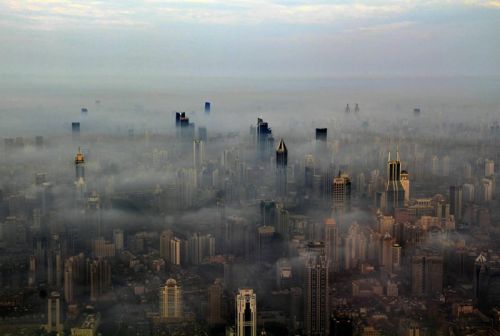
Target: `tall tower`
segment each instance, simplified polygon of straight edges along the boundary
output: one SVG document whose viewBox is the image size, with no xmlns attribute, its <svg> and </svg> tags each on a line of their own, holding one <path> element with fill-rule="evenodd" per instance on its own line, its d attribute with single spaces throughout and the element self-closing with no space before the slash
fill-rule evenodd
<svg viewBox="0 0 500 336">
<path fill-rule="evenodd" d="M 453 215 L 456 220 L 459 221 L 462 219 L 462 212 L 463 200 L 462 202 L 463 194 L 463 190 L 462 186 L 451 186 L 450 189 L 450 214 Z"/>
<path fill-rule="evenodd" d="M 257 133 L 257 148 L 258 158 L 262 161 L 266 161 L 269 157 L 274 146 L 274 139 L 272 135 L 272 131 L 267 122 L 264 122 L 262 118 L 258 118 L 256 131 Z"/>
<path fill-rule="evenodd" d="M 389 232 L 386 232 L 383 237 L 382 240 L 382 246 L 380 258 L 380 265 L 384 273 L 390 274 L 392 273 L 393 263 L 393 249 L 394 241 Z"/>
<path fill-rule="evenodd" d="M 393 214 L 395 209 L 404 206 L 405 191 L 401 182 L 401 165 L 399 157 L 399 149 L 396 156 L 396 160 L 391 160 L 390 153 L 389 153 L 387 167 L 387 182 L 386 191 L 387 209 L 386 209 L 389 214 Z"/>
<path fill-rule="evenodd" d="M 76 196 L 76 200 L 79 204 L 83 204 L 84 196 L 86 191 L 85 174 L 85 159 L 83 154 L 78 147 L 78 151 L 75 157 L 75 178 Z"/>
<path fill-rule="evenodd" d="M 326 218 L 325 221 L 325 251 L 328 261 L 331 272 L 338 272 L 340 269 L 340 256 L 339 252 L 340 244 L 340 237 L 339 232 L 336 221 L 332 218 Z"/>
<path fill-rule="evenodd" d="M 237 328 L 236 336 L 257 336 L 257 314 L 256 295 L 252 289 L 248 288 L 240 289 L 236 297 L 236 330 Z"/>
<path fill-rule="evenodd" d="M 410 199 L 410 183 L 408 171 L 404 170 L 402 171 L 401 172 L 401 181 L 404 191 L 404 198 L 405 204 L 408 204 Z"/>
<path fill-rule="evenodd" d="M 170 230 L 166 230 L 161 233 L 160 238 L 160 257 L 164 259 L 166 262 L 170 262 L 170 243 L 174 236 L 174 233 Z"/>
<path fill-rule="evenodd" d="M 52 292 L 48 299 L 47 324 L 45 327 L 46 331 L 50 333 L 53 332 L 59 334 L 63 332 L 63 326 L 61 322 L 61 309 L 60 294 L 57 292 Z"/>
<path fill-rule="evenodd" d="M 222 298 L 223 288 L 221 282 L 217 279 L 214 284 L 209 287 L 208 292 L 208 315 L 207 320 L 209 324 L 218 324 L 223 323 L 222 312 Z"/>
<path fill-rule="evenodd" d="M 329 311 L 328 274 L 328 265 L 323 242 L 312 242 L 308 244 L 308 253 L 305 265 L 305 273 L 304 294 L 305 302 L 304 306 L 305 312 L 305 334 L 309 336 L 324 336 L 328 335 L 329 323 Z"/>
<path fill-rule="evenodd" d="M 166 281 L 165 286 L 161 287 L 160 294 L 160 317 L 163 319 L 180 319 L 183 317 L 182 296 L 182 292 L 181 288 L 174 279 L 171 278 Z"/>
<path fill-rule="evenodd" d="M 333 179 L 332 184 L 332 206 L 333 214 L 339 217 L 343 214 L 350 209 L 351 187 L 351 180 L 347 174 L 342 174 L 339 170 L 338 176 Z"/>
<path fill-rule="evenodd" d="M 287 148 L 282 138 L 276 150 L 276 181 L 277 185 L 276 192 L 279 197 L 285 197 L 287 193 L 287 161 L 288 153 Z"/>
<path fill-rule="evenodd" d="M 198 174 L 200 171 L 205 158 L 203 157 L 205 156 L 204 143 L 202 140 L 198 139 L 194 139 L 193 142 L 193 165 L 197 172 Z"/>
</svg>

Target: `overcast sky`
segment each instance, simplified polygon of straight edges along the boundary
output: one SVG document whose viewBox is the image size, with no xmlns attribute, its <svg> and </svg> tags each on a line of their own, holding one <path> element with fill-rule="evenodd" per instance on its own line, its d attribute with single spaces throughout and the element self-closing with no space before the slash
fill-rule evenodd
<svg viewBox="0 0 500 336">
<path fill-rule="evenodd" d="M 66 1 L 62 0 L 0 0 L 0 72 L 4 77 L 36 75 L 41 76 L 184 76 L 271 76 L 275 77 L 400 76 L 500 76 L 500 1 L 476 0 L 435 1 L 431 0 L 408 1 L 262 0 L 142 0 L 100 1 L 96 0 Z"/>
</svg>

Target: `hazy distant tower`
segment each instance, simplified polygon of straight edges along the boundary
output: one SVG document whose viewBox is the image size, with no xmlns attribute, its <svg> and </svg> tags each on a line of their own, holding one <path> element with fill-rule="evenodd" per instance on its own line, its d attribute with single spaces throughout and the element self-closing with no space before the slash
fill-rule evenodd
<svg viewBox="0 0 500 336">
<path fill-rule="evenodd" d="M 280 197 L 285 197 L 287 192 L 287 161 L 288 153 L 287 148 L 282 138 L 276 150 L 276 171 L 277 195 Z"/>
</svg>

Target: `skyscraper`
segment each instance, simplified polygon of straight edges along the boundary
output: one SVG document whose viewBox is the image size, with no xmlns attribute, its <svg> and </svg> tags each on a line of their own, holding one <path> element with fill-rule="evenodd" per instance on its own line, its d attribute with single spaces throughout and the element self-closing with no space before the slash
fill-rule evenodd
<svg viewBox="0 0 500 336">
<path fill-rule="evenodd" d="M 390 274 L 392 273 L 393 263 L 393 249 L 394 241 L 390 233 L 386 232 L 383 237 L 382 240 L 382 246 L 380 258 L 380 264 L 381 270 L 385 273 Z"/>
<path fill-rule="evenodd" d="M 211 103 L 209 102 L 205 102 L 204 106 L 204 110 L 207 115 L 210 114 L 211 110 Z"/>
<path fill-rule="evenodd" d="M 170 230 L 166 230 L 161 233 L 160 238 L 160 257 L 164 259 L 165 261 L 170 262 L 170 242 L 173 238 L 174 237 L 174 233 Z"/>
<path fill-rule="evenodd" d="M 408 204 L 410 199 L 410 183 L 408 171 L 404 170 L 402 171 L 401 172 L 401 181 L 404 191 L 404 196 L 405 204 Z"/>
<path fill-rule="evenodd" d="M 239 289 L 236 299 L 236 336 L 257 336 L 257 312 L 256 295 L 252 289 L 248 288 Z"/>
<path fill-rule="evenodd" d="M 305 334 L 309 336 L 324 336 L 328 335 L 329 323 L 329 304 L 328 281 L 329 277 L 328 272 L 328 263 L 325 255 L 324 242 L 310 242 L 307 247 L 307 255 L 305 264 L 304 281 L 304 294 L 305 302 L 304 306 L 305 312 Z"/>
<path fill-rule="evenodd" d="M 222 312 L 222 300 L 223 288 L 221 283 L 218 279 L 208 289 L 208 314 L 207 320 L 209 324 L 218 324 L 223 323 Z"/>
<path fill-rule="evenodd" d="M 272 131 L 267 122 L 264 122 L 262 118 L 258 118 L 256 131 L 257 133 L 257 148 L 258 158 L 262 161 L 266 161 L 269 157 L 271 153 L 272 148 L 274 148 L 274 139 L 272 135 Z"/>
<path fill-rule="evenodd" d="M 346 174 L 342 174 L 339 170 L 338 176 L 333 179 L 332 184 L 332 206 L 333 214 L 337 216 L 337 218 L 341 217 L 344 213 L 350 211 L 351 191 L 351 182 L 349 176 Z"/>
<path fill-rule="evenodd" d="M 163 319 L 172 320 L 177 320 L 183 318 L 182 296 L 182 292 L 181 288 L 174 279 L 171 278 L 166 281 L 165 286 L 161 287 L 160 294 L 160 317 Z"/>
<path fill-rule="evenodd" d="M 451 186 L 450 189 L 450 213 L 452 216 L 453 214 L 456 221 L 460 221 L 462 219 L 463 199 L 463 191 L 462 186 Z"/>
<path fill-rule="evenodd" d="M 205 154 L 204 143 L 202 140 L 198 139 L 194 139 L 193 142 L 193 165 L 194 169 L 196 169 L 198 175 L 200 173 L 203 163 L 205 159 Z"/>
<path fill-rule="evenodd" d="M 395 209 L 404 206 L 405 195 L 405 191 L 403 186 L 401 182 L 401 165 L 399 157 L 399 149 L 396 156 L 396 160 L 391 160 L 390 155 L 390 151 L 389 153 L 387 165 L 387 184 L 386 189 L 387 213 L 393 214 Z"/>
<path fill-rule="evenodd" d="M 50 333 L 54 332 L 58 334 L 63 333 L 63 326 L 61 322 L 61 309 L 60 294 L 57 292 L 52 292 L 48 299 L 47 322 L 45 326 L 46 331 Z"/>
<path fill-rule="evenodd" d="M 72 122 L 72 135 L 74 140 L 78 140 L 80 136 L 80 122 Z"/>
<path fill-rule="evenodd" d="M 416 296 L 429 295 L 435 295 L 441 292 L 443 287 L 443 257 L 431 255 L 427 256 L 418 255 L 411 258 L 411 284 L 412 294 Z"/>
<path fill-rule="evenodd" d="M 111 284 L 111 267 L 109 263 L 106 259 L 102 258 L 97 258 L 93 260 L 88 260 L 87 264 L 87 268 L 89 273 L 88 275 L 90 282 L 90 301 L 97 301 L 101 295 L 102 295 L 110 288 Z"/>
<path fill-rule="evenodd" d="M 276 150 L 276 182 L 277 186 L 276 188 L 276 192 L 279 197 L 285 197 L 287 193 L 287 163 L 288 153 L 287 148 L 282 138 Z"/>
<path fill-rule="evenodd" d="M 325 225 L 325 252 L 331 272 L 338 272 L 340 269 L 340 236 L 336 221 L 332 218 L 327 218 L 324 223 Z"/>
</svg>

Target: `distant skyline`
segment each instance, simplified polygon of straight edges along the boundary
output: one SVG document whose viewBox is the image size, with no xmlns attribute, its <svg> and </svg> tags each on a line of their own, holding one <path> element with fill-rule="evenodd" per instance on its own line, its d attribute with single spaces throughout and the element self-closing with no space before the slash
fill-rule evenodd
<svg viewBox="0 0 500 336">
<path fill-rule="evenodd" d="M 500 1 L 365 1 L 237 0 L 229 1 L 207 0 L 163 1 L 155 0 L 133 1 L 0 0 L 0 74 L 11 76 L 93 76 L 97 78 L 108 76 L 141 77 L 212 76 L 317 77 L 368 76 L 500 76 Z"/>
</svg>

